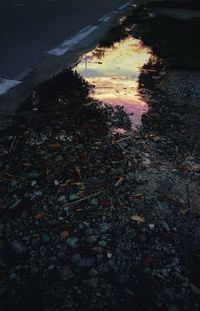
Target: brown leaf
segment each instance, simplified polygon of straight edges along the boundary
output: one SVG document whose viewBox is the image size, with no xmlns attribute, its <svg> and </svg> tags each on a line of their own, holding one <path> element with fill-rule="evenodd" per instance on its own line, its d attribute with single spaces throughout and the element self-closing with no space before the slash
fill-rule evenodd
<svg viewBox="0 0 200 311">
<path fill-rule="evenodd" d="M 143 260 L 143 264 L 148 267 L 148 266 L 152 265 L 153 261 L 153 257 L 149 255 L 145 255 L 147 256 L 144 256 Z"/>
<path fill-rule="evenodd" d="M 49 144 L 48 147 L 51 149 L 56 150 L 60 148 L 61 146 L 61 144 L 57 143 L 53 144 Z"/>
<path fill-rule="evenodd" d="M 120 177 L 117 182 L 116 182 L 114 186 L 116 187 L 120 185 L 124 180 L 125 178 L 124 177 Z"/>
<path fill-rule="evenodd" d="M 191 170 L 186 167 L 181 167 L 180 169 L 179 167 L 179 172 L 184 175 L 189 173 L 190 171 Z"/>
<path fill-rule="evenodd" d="M 185 216 L 189 211 L 189 209 L 187 208 L 183 209 L 180 210 L 181 214 L 183 214 Z"/>
<path fill-rule="evenodd" d="M 70 235 L 68 231 L 62 231 L 60 234 L 60 239 L 63 240 L 65 239 Z"/>
<path fill-rule="evenodd" d="M 45 214 L 44 212 L 40 212 L 38 213 L 33 217 L 37 220 L 39 220 L 43 218 Z"/>
<path fill-rule="evenodd" d="M 130 220 L 138 222 L 143 223 L 145 222 L 145 218 L 143 216 L 133 215 L 129 217 Z"/>
<path fill-rule="evenodd" d="M 76 209 L 75 212 L 78 213 L 82 211 L 84 209 Z"/>
<path fill-rule="evenodd" d="M 131 199 L 136 200 L 140 200 L 144 198 L 144 194 L 142 193 L 138 193 L 133 195 L 132 194 Z"/>
</svg>

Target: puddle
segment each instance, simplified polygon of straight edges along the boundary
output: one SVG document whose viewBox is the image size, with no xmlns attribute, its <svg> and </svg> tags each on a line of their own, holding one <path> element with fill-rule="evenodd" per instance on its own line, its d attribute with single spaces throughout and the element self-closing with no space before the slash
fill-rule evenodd
<svg viewBox="0 0 200 311">
<path fill-rule="evenodd" d="M 76 67 L 77 72 L 83 76 L 89 83 L 95 86 L 93 97 L 107 104 L 115 106 L 117 105 L 124 106 L 126 112 L 130 114 L 130 118 L 135 129 L 141 125 L 141 118 L 144 113 L 147 112 L 148 108 L 147 104 L 139 98 L 138 87 L 138 79 L 141 67 L 148 62 L 150 55 L 149 50 L 141 46 L 141 41 L 137 40 L 132 37 L 129 37 L 119 43 L 115 43 L 112 48 L 101 48 L 99 47 L 88 53 L 82 56 L 80 63 Z"/>
</svg>

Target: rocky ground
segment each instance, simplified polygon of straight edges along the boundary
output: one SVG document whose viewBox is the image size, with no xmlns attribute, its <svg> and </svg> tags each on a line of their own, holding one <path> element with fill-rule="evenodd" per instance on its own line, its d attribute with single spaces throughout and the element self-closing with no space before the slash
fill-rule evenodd
<svg viewBox="0 0 200 311">
<path fill-rule="evenodd" d="M 139 92 L 141 97 L 149 103 L 149 111 L 143 118 L 143 126 L 138 132 L 132 131 L 130 121 L 123 109 L 103 106 L 90 97 L 90 86 L 71 70 L 67 70 L 47 83 L 40 86 L 22 108 L 12 127 L 1 130 L 1 166 L 0 184 L 1 194 L 0 243 L 1 262 L 0 300 L 1 310 L 129 310 L 146 311 L 165 310 L 169 311 L 192 310 L 199 310 L 200 302 L 200 230 L 199 224 L 200 208 L 200 161 L 199 138 L 200 113 L 199 102 L 200 95 L 198 71 L 173 70 L 160 58 L 155 56 L 142 68 L 139 80 Z M 143 25 L 138 25 L 134 32 L 142 38 Z M 125 134 L 118 133 L 117 128 L 124 128 Z"/>
</svg>

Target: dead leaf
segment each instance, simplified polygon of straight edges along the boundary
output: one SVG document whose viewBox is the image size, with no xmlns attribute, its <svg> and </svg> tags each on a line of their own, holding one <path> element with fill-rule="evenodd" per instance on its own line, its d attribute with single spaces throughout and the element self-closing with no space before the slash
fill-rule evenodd
<svg viewBox="0 0 200 311">
<path fill-rule="evenodd" d="M 182 167 L 178 169 L 179 173 L 184 174 L 184 175 L 190 172 L 190 171 L 191 170 L 186 167 Z"/>
<path fill-rule="evenodd" d="M 152 137 L 152 138 L 154 142 L 158 142 L 160 140 L 160 136 L 156 136 Z"/>
<path fill-rule="evenodd" d="M 43 218 L 45 214 L 44 212 L 40 212 L 38 213 L 33 217 L 37 220 L 39 220 Z"/>
<path fill-rule="evenodd" d="M 144 223 L 145 222 L 145 218 L 143 216 L 133 215 L 129 217 L 130 220 L 140 222 L 140 223 Z"/>
<path fill-rule="evenodd" d="M 56 150 L 60 148 L 61 146 L 61 144 L 57 143 L 53 144 L 49 144 L 48 147 L 51 149 Z"/>
<path fill-rule="evenodd" d="M 181 214 L 183 214 L 185 216 L 189 211 L 189 209 L 187 208 L 183 209 L 180 210 Z"/>
<path fill-rule="evenodd" d="M 149 266 L 153 263 L 153 257 L 149 255 L 145 255 L 147 256 L 144 256 L 143 260 L 143 264 L 148 267 Z"/>
<path fill-rule="evenodd" d="M 196 170 L 200 170 L 200 164 L 194 164 L 192 168 L 192 169 Z"/>
<path fill-rule="evenodd" d="M 32 164 L 30 163 L 23 163 L 23 166 L 28 167 L 26 168 L 32 167 Z"/>
<path fill-rule="evenodd" d="M 60 234 L 60 239 L 63 240 L 65 239 L 70 235 L 68 231 L 62 231 Z"/>
<path fill-rule="evenodd" d="M 138 193 L 133 195 L 132 194 L 131 199 L 136 200 L 140 200 L 144 198 L 144 194 L 142 193 Z"/>
<path fill-rule="evenodd" d="M 125 178 L 124 177 L 120 177 L 117 182 L 116 182 L 114 186 L 116 187 L 120 185 L 124 180 Z"/>
<path fill-rule="evenodd" d="M 82 211 L 84 209 L 76 209 L 75 212 L 78 213 Z"/>
<path fill-rule="evenodd" d="M 75 183 L 72 183 L 72 185 L 80 186 L 85 188 L 84 183 L 77 182 L 73 182 Z"/>
</svg>

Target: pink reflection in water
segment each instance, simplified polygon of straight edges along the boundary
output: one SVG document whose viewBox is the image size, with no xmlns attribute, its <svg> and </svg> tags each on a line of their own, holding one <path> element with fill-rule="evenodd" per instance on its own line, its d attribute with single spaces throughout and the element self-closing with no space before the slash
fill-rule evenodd
<svg viewBox="0 0 200 311">
<path fill-rule="evenodd" d="M 87 54 L 82 57 L 81 61 L 75 69 L 90 83 L 95 86 L 94 92 L 93 96 L 103 102 L 114 106 L 119 105 L 124 106 L 125 110 L 129 113 L 134 127 L 135 128 L 141 125 L 141 117 L 148 109 L 147 104 L 140 99 L 138 93 L 138 77 L 140 72 L 140 68 L 148 61 L 150 57 L 148 49 L 142 47 L 140 41 L 130 37 L 120 43 L 115 44 L 113 48 L 102 49 L 98 48 Z"/>
</svg>

